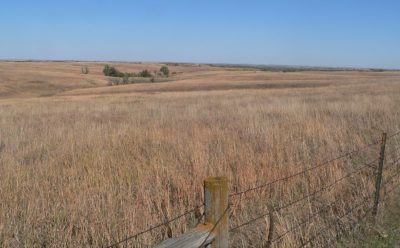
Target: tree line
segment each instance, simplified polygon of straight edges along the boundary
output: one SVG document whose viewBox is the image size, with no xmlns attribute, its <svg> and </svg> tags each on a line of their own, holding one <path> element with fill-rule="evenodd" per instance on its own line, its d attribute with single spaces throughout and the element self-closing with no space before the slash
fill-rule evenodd
<svg viewBox="0 0 400 248">
<path fill-rule="evenodd" d="M 141 71 L 137 73 L 124 73 L 120 71 L 114 67 L 113 66 L 105 65 L 104 70 L 103 68 L 103 73 L 105 76 L 116 77 L 126 78 L 133 77 L 137 77 L 150 78 L 156 76 L 148 70 L 146 69 Z M 169 77 L 170 72 L 168 67 L 166 66 L 162 66 L 159 71 L 162 76 Z"/>
</svg>

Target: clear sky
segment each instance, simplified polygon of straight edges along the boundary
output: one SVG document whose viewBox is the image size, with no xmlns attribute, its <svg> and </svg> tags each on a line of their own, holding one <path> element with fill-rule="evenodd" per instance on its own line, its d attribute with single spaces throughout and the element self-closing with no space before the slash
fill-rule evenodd
<svg viewBox="0 0 400 248">
<path fill-rule="evenodd" d="M 400 68 L 400 0 L 249 0 L 149 0 L 145 1 L 111 0 L 2 0 L 0 6 L 0 59 L 47 59 L 152 61 L 270 64 L 291 65 L 370 67 L 389 68 Z"/>
</svg>

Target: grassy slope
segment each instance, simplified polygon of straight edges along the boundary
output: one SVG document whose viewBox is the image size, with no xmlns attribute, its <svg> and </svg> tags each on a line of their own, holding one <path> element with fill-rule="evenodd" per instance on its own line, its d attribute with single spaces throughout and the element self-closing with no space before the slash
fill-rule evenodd
<svg viewBox="0 0 400 248">
<path fill-rule="evenodd" d="M 8 62 L 0 61 L 0 99 L 9 98 L 47 97 L 79 89 L 92 89 L 98 87 L 106 86 L 108 82 L 109 78 L 105 77 L 102 72 L 103 68 L 106 63 L 86 62 Z M 185 76 L 190 78 L 204 71 L 211 72 L 216 69 L 205 66 L 187 66 L 170 66 L 170 71 L 176 73 L 172 80 L 185 78 Z M 144 64 L 122 63 L 113 63 L 112 65 L 117 67 L 121 72 L 137 72 L 146 69 L 152 71 L 158 71 L 162 65 L 160 64 Z M 85 75 L 80 72 L 83 65 L 89 67 L 89 74 Z"/>
<path fill-rule="evenodd" d="M 0 144 L 4 144 L 0 154 L 0 246 L 9 247 L 14 243 L 22 247 L 101 247 L 129 234 L 135 233 L 164 220 L 159 205 L 165 200 L 169 217 L 175 216 L 197 204 L 202 198 L 202 178 L 213 175 L 228 175 L 232 191 L 237 191 L 293 173 L 343 152 L 361 147 L 381 134 L 379 128 L 392 132 L 400 129 L 400 77 L 399 73 L 317 72 L 291 73 L 199 71 L 203 68 L 184 67 L 181 81 L 173 83 L 84 88 L 78 82 L 76 90 L 65 90 L 63 96 L 23 99 L 8 99 L 0 101 Z M 334 199 L 343 199 L 336 208 L 317 219 L 312 225 L 284 238 L 281 247 L 294 247 L 301 237 L 308 238 L 322 226 L 335 220 L 335 215 L 346 209 L 363 194 L 372 190 L 371 170 L 342 182 L 341 186 L 320 197 L 319 201 L 312 201 L 297 205 L 277 216 L 276 229 L 281 233 Z M 252 194 L 235 203 L 231 224 L 236 225 L 265 212 L 265 199 L 273 203 L 283 204 L 308 193 L 348 173 L 356 165 L 349 159 L 309 174 L 306 179 L 300 177 L 276 186 L 271 193 L 262 191 L 255 198 Z M 232 236 L 234 247 L 260 247 L 268 224 L 261 220 L 258 224 Z M 299 84 L 328 82 L 328 87 L 216 90 L 211 85 L 237 84 L 286 83 Z M 54 78 L 50 81 L 57 86 L 77 83 L 72 79 L 81 77 L 78 65 L 70 73 L 67 65 L 56 65 L 62 68 L 53 68 L 63 80 Z M 138 240 L 149 245 L 164 238 L 161 230 L 142 237 Z M 0 74 L 0 84 L 6 77 L 26 77 L 24 66 L 20 64 L 13 75 Z M 191 227 L 184 219 L 173 224 L 174 235 Z M 376 150 L 370 150 L 360 156 L 367 161 L 376 156 Z M 204 84 L 208 87 L 190 91 L 170 90 L 186 88 Z M 36 80 L 47 72 L 40 67 L 30 80 Z M 392 143 L 387 154 L 392 154 L 400 141 Z M 18 96 L 32 93 L 28 90 L 23 92 L 17 91 Z M 335 235 L 334 230 L 325 234 L 330 236 Z"/>
</svg>

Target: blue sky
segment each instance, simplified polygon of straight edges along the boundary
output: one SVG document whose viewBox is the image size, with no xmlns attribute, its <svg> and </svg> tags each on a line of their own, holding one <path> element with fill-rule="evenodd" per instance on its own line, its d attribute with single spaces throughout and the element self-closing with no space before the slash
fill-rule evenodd
<svg viewBox="0 0 400 248">
<path fill-rule="evenodd" d="M 145 1 L 105 0 L 39 0 L 33 1 L 3 0 L 0 6 L 0 59 L 51 59 L 157 61 L 268 64 L 295 65 L 400 68 L 400 0 L 277 0 L 271 1 L 197 0 L 149 0 Z"/>
</svg>

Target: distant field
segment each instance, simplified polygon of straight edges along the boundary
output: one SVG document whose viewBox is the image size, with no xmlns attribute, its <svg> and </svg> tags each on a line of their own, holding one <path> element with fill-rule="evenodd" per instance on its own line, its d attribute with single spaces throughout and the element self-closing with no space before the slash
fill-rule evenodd
<svg viewBox="0 0 400 248">
<path fill-rule="evenodd" d="M 109 79 L 101 74 L 105 63 L 63 62 L 0 62 L 0 247 L 100 247 L 163 221 L 162 204 L 166 206 L 169 217 L 175 216 L 202 202 L 202 181 L 206 176 L 225 175 L 229 177 L 231 191 L 237 191 L 290 174 L 343 152 L 359 148 L 380 137 L 382 130 L 392 133 L 400 129 L 400 72 L 336 71 L 271 72 L 247 69 L 192 65 L 169 66 L 170 71 L 177 73 L 165 82 L 107 86 Z M 300 238 L 308 237 L 318 228 L 346 208 L 359 197 L 373 189 L 370 172 L 343 182 L 343 188 L 333 190 L 320 198 L 321 203 L 342 198 L 337 208 L 318 218 L 313 225 L 283 239 L 280 247 L 294 247 Z M 307 180 L 296 180 L 281 185 L 272 192 L 261 192 L 270 202 L 293 199 L 345 174 L 352 165 L 352 161 L 338 161 L 332 166 L 308 175 Z M 232 247 L 260 247 L 267 231 L 267 220 L 262 220 L 258 225 L 232 236 Z M 231 217 L 233 224 L 237 224 L 265 210 L 265 197 L 241 199 Z M 281 233 L 318 206 L 307 202 L 278 216 L 276 226 Z M 166 237 L 165 231 L 156 230 L 127 245 L 138 247 L 151 246 Z M 113 64 L 123 72 L 136 72 L 144 69 L 159 70 L 161 64 L 125 64 Z M 180 220 L 172 226 L 174 235 L 190 228 L 194 219 Z M 360 159 L 368 160 L 377 156 L 376 150 L 367 150 Z M 81 67 L 87 65 L 90 71 L 88 75 L 81 74 Z M 399 151 L 389 150 L 390 158 L 399 157 Z M 324 246 L 321 239 L 314 246 Z M 392 140 L 396 145 L 400 145 L 400 140 Z M 328 230 L 327 234 L 334 234 L 336 230 Z"/>
<path fill-rule="evenodd" d="M 0 98 L 19 97 L 41 97 L 58 95 L 63 92 L 75 89 L 92 88 L 107 85 L 109 78 L 104 77 L 102 71 L 105 65 L 110 63 L 78 62 L 0 62 Z M 154 64 L 134 64 L 122 63 L 118 64 L 111 63 L 123 72 L 137 72 L 144 69 L 152 71 L 158 71 L 162 65 Z M 212 71 L 212 68 L 204 66 L 170 66 L 171 71 L 178 73 L 176 79 L 180 79 L 179 75 L 185 73 L 189 77 L 194 76 L 204 71 Z M 81 73 L 81 68 L 86 65 L 89 69 L 90 73 L 86 75 Z"/>
<path fill-rule="evenodd" d="M 108 83 L 111 78 L 103 76 L 102 70 L 106 64 L 113 65 L 123 72 L 136 72 L 146 69 L 152 71 L 158 71 L 162 65 L 155 64 L 112 63 L 80 62 L 0 62 L 0 99 L 13 98 L 46 97 L 53 96 L 128 93 L 145 93 L 168 92 L 195 91 L 257 89 L 309 88 L 334 86 L 375 83 L 379 80 L 383 82 L 394 82 L 400 78 L 400 72 L 392 71 L 382 72 L 360 71 L 311 71 L 289 72 L 271 72 L 248 68 L 235 68 L 185 64 L 169 65 L 170 70 L 173 75 L 165 82 L 150 84 L 146 83 L 113 87 L 109 87 Z M 88 66 L 90 73 L 86 75 L 82 74 L 80 69 L 84 66 Z"/>
</svg>

